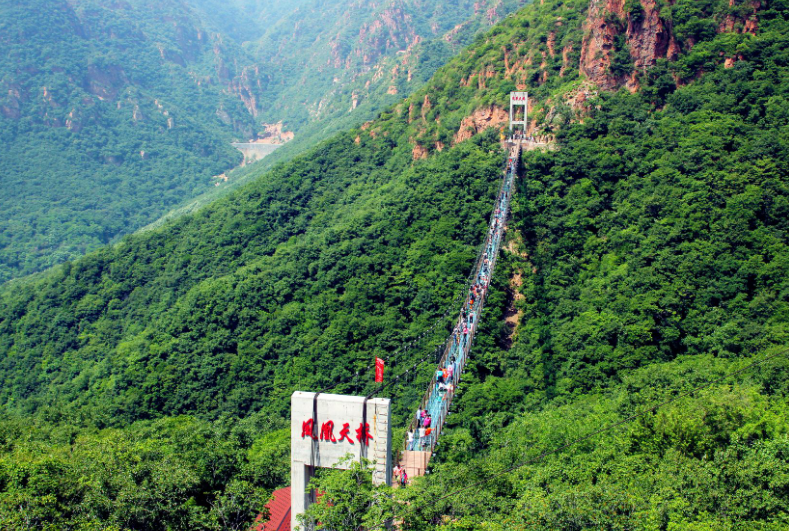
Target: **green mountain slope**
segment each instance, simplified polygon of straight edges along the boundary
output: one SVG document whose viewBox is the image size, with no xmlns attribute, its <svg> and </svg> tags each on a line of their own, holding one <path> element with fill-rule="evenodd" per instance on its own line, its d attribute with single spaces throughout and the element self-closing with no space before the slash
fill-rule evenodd
<svg viewBox="0 0 789 531">
<path fill-rule="evenodd" d="M 256 129 L 254 119 L 234 92 L 255 86 L 242 49 L 206 29 L 199 16 L 178 2 L 120 2 L 112 4 L 82 0 L 3 5 L 0 32 L 6 53 L 0 63 L 0 132 L 4 147 L 0 156 L 4 186 L 0 199 L 0 281 L 76 257 L 152 221 L 173 206 L 213 185 L 211 178 L 239 163 L 241 156 L 227 144 L 235 137 L 248 139 Z"/>
<path fill-rule="evenodd" d="M 682 51 L 674 61 L 661 61 L 637 74 L 638 92 L 603 93 L 587 106 L 563 107 L 584 122 L 564 125 L 557 136 L 558 151 L 527 153 L 513 211 L 511 252 L 504 257 L 484 325 L 488 334 L 479 338 L 461 394 L 428 476 L 404 492 L 395 491 L 394 513 L 405 529 L 784 529 L 787 525 L 787 407 L 786 266 L 787 262 L 786 189 L 787 124 L 785 100 L 787 4 L 768 3 L 754 13 L 751 4 L 679 2 L 660 11 L 661 19 L 671 22 Z M 334 475 L 318 482 L 332 506 L 316 505 L 313 517 L 330 522 L 335 511 L 349 510 L 337 488 L 349 485 Z M 630 84 L 635 60 L 631 54 L 621 61 L 628 70 L 621 78 L 613 68 L 599 74 Z M 369 525 L 386 506 L 361 507 Z M 632 25 L 635 10 L 615 22 L 621 32 Z M 626 42 L 614 35 L 611 40 L 630 54 Z"/>
<path fill-rule="evenodd" d="M 776 2 L 759 7 L 682 1 L 657 13 L 679 50 L 642 65 L 640 33 L 625 30 L 637 20 L 656 21 L 649 3 L 597 19 L 596 3 L 545 0 L 510 17 L 437 72 L 428 85 L 369 124 L 343 133 L 200 212 L 58 268 L 43 277 L 6 286 L 0 293 L 0 395 L 3 405 L 0 516 L 17 523 L 20 505 L 35 522 L 86 527 L 97 522 L 122 528 L 218 528 L 248 519 L 267 490 L 287 482 L 287 403 L 291 392 L 340 382 L 339 393 L 372 390 L 369 366 L 374 354 L 393 355 L 393 372 L 425 356 L 447 331 L 440 319 L 461 287 L 484 231 L 504 157 L 498 143 L 507 93 L 524 85 L 535 97 L 535 133 L 556 137 L 557 151 L 526 153 L 511 224 L 513 249 L 497 271 L 472 363 L 429 477 L 395 493 L 404 528 L 505 529 L 779 529 L 786 524 L 786 358 L 727 380 L 544 460 L 541 454 L 776 351 L 785 345 L 786 163 L 786 41 L 789 6 Z M 430 376 L 427 363 L 423 372 L 389 388 L 401 420 L 410 414 Z M 615 28 L 609 55 L 588 53 L 592 33 L 602 19 Z M 125 521 L 130 493 L 141 495 L 152 512 Z M 594 96 L 592 78 L 639 89 Z M 442 327 L 411 351 L 398 348 L 439 321 Z M 332 473 L 322 486 L 334 505 L 316 510 L 346 510 L 333 496 Z M 523 312 L 514 333 L 504 320 L 514 308 Z M 478 485 L 501 471 L 534 457 L 529 465 Z M 118 453 L 94 450 L 119 439 Z M 437 500 L 463 486 L 474 487 L 454 497 Z"/>
<path fill-rule="evenodd" d="M 0 36 L 8 53 L 0 63 L 0 123 L 5 148 L 0 156 L 5 187 L 0 195 L 0 283 L 80 256 L 150 223 L 172 209 L 210 191 L 216 183 L 211 179 L 238 164 L 241 157 L 227 145 L 230 141 L 271 136 L 277 122 L 285 122 L 284 140 L 296 130 L 299 139 L 272 162 L 287 160 L 337 132 L 372 118 L 378 111 L 419 86 L 472 35 L 523 3 L 519 0 L 461 4 L 448 10 L 445 2 L 430 7 L 437 11 L 422 15 L 430 6 L 420 2 L 361 3 L 348 6 L 339 0 L 280 3 L 264 0 L 162 2 L 153 6 L 137 0 L 109 3 L 86 0 L 57 1 L 3 6 Z M 325 70 L 326 52 L 341 35 L 343 41 L 359 39 L 349 52 L 360 60 Z M 399 95 L 390 90 L 391 83 L 399 85 Z"/>
</svg>

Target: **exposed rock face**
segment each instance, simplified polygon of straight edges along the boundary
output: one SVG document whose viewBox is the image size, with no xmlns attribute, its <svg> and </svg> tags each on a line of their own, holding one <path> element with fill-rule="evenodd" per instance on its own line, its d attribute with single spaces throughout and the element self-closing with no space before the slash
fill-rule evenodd
<svg viewBox="0 0 789 531">
<path fill-rule="evenodd" d="M 114 99 L 122 88 L 129 83 L 125 73 L 121 67 L 113 65 L 100 68 L 94 65 L 89 65 L 85 79 L 85 89 L 102 100 Z"/>
<path fill-rule="evenodd" d="M 749 33 L 755 35 L 758 29 L 758 22 L 757 13 L 761 6 L 761 0 L 756 0 L 749 3 L 753 9 L 753 14 L 741 20 L 732 14 L 727 15 L 718 28 L 718 33 L 727 33 L 731 32 L 738 33 Z M 730 0 L 729 5 L 730 7 L 734 6 L 734 0 Z"/>
<path fill-rule="evenodd" d="M 20 108 L 18 100 L 12 98 L 10 101 L 0 106 L 0 113 L 3 117 L 16 120 L 20 118 L 21 116 Z"/>
<path fill-rule="evenodd" d="M 255 117 L 258 115 L 259 109 L 257 94 L 262 91 L 260 71 L 258 66 L 243 68 L 241 74 L 228 83 L 228 91 L 236 95 L 243 103 L 248 112 Z"/>
<path fill-rule="evenodd" d="M 22 91 L 20 86 L 15 84 L 0 87 L 0 109 L 0 113 L 3 117 L 13 119 L 19 119 L 21 116 L 21 111 Z M 3 94 L 7 91 L 7 95 Z"/>
<path fill-rule="evenodd" d="M 423 159 L 427 158 L 428 154 L 428 149 L 418 144 L 415 144 L 412 151 L 412 156 L 413 160 Z"/>
<path fill-rule="evenodd" d="M 569 55 L 573 50 L 573 44 L 569 44 L 562 49 L 562 66 L 559 73 L 559 77 L 564 77 L 567 67 L 569 63 Z"/>
<path fill-rule="evenodd" d="M 615 51 L 615 37 L 624 32 L 636 72 L 641 71 L 655 64 L 658 58 L 676 59 L 679 51 L 670 22 L 662 18 L 655 0 L 640 0 L 641 10 L 630 13 L 625 12 L 625 0 L 591 0 L 588 16 L 585 25 L 585 35 L 582 45 L 580 66 L 582 73 L 601 88 L 611 89 L 623 83 L 633 88 L 634 78 L 626 79 L 618 78 L 610 72 L 612 55 Z"/>
<path fill-rule="evenodd" d="M 547 40 L 546 45 L 552 58 L 555 56 L 555 52 L 556 34 L 554 31 L 551 31 L 548 36 Z"/>
<path fill-rule="evenodd" d="M 457 25 L 451 30 L 442 37 L 446 42 L 451 43 L 456 42 L 458 33 L 463 29 L 466 24 L 462 23 Z"/>
<path fill-rule="evenodd" d="M 472 115 L 465 118 L 461 121 L 460 127 L 453 140 L 453 145 L 467 140 L 476 134 L 490 127 L 499 127 L 509 122 L 509 116 L 507 111 L 494 105 L 476 110 Z"/>
<path fill-rule="evenodd" d="M 283 144 L 293 139 L 295 134 L 292 132 L 283 130 L 283 122 L 279 122 L 274 124 L 263 124 L 264 129 L 258 135 L 258 139 L 254 141 L 255 143 L 270 144 Z"/>
<path fill-rule="evenodd" d="M 355 43 L 349 46 L 339 34 L 329 44 L 332 53 L 327 65 L 339 69 L 352 69 L 356 59 L 361 59 L 362 65 L 373 65 L 389 51 L 401 49 L 411 44 L 419 42 L 419 37 L 415 31 L 412 18 L 403 7 L 395 4 L 388 9 L 384 9 L 374 20 L 360 27 Z M 354 9 L 352 4 L 349 9 Z"/>
<path fill-rule="evenodd" d="M 432 109 L 432 105 L 428 95 L 425 95 L 421 111 L 421 114 L 422 120 L 426 120 L 426 116 L 428 112 Z"/>
<path fill-rule="evenodd" d="M 581 71 L 591 82 L 604 89 L 613 89 L 623 84 L 633 91 L 638 88 L 637 74 L 654 65 L 658 58 L 676 60 L 680 51 L 680 47 L 674 35 L 672 22 L 669 17 L 662 17 L 656 0 L 638 0 L 627 13 L 625 9 L 626 0 L 590 0 L 590 6 L 584 26 L 585 34 L 582 45 L 580 67 Z M 717 32 L 722 33 L 732 32 L 756 34 L 758 28 L 758 13 L 762 6 L 762 0 L 753 0 L 746 4 L 754 10 L 742 16 L 728 15 L 719 22 Z M 617 36 L 624 36 L 634 68 L 631 75 L 611 73 L 611 66 Z M 725 67 L 731 67 L 739 58 L 735 56 L 723 58 Z M 696 43 L 689 37 L 682 46 L 690 49 Z M 675 0 L 667 0 L 670 7 Z M 730 0 L 729 5 L 734 7 L 734 0 Z"/>
</svg>

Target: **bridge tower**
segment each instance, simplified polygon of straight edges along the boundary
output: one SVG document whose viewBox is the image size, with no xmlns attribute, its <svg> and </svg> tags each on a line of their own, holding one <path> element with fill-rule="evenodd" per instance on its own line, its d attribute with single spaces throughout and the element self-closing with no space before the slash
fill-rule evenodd
<svg viewBox="0 0 789 531">
<path fill-rule="evenodd" d="M 513 126 L 522 125 L 524 134 L 526 132 L 528 113 L 528 92 L 510 92 L 510 119 L 509 128 L 512 133 Z M 516 120 L 517 108 L 519 107 L 523 107 L 523 120 Z"/>
</svg>

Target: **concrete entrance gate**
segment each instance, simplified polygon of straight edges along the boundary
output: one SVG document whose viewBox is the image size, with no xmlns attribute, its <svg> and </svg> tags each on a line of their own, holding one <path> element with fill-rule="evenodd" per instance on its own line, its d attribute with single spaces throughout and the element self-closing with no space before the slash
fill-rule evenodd
<svg viewBox="0 0 789 531">
<path fill-rule="evenodd" d="M 298 524 L 296 516 L 304 513 L 309 505 L 315 501 L 314 493 L 306 490 L 316 467 L 333 468 L 347 468 L 348 464 L 339 465 L 339 461 L 350 453 L 357 462 L 363 457 L 375 462 L 372 471 L 374 485 L 391 484 L 391 444 L 390 399 L 314 393 L 297 391 L 293 393 L 291 400 L 291 529 L 295 529 Z"/>
</svg>

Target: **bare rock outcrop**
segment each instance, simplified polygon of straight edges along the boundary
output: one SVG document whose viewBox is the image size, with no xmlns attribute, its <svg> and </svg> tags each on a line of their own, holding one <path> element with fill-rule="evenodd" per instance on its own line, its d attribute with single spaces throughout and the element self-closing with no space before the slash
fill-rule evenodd
<svg viewBox="0 0 789 531">
<path fill-rule="evenodd" d="M 8 89 L 6 98 L 0 100 L 0 113 L 3 117 L 15 120 L 21 118 L 21 103 L 22 95 L 20 86 L 13 86 Z"/>
<path fill-rule="evenodd" d="M 243 103 L 248 112 L 254 117 L 257 117 L 259 110 L 259 104 L 257 94 L 262 93 L 261 75 L 258 65 L 251 67 L 246 67 L 242 69 L 241 74 L 227 82 L 227 91 L 237 96 Z"/>
<path fill-rule="evenodd" d="M 284 131 L 283 122 L 282 121 L 272 124 L 263 124 L 263 130 L 258 133 L 258 137 L 255 143 L 268 144 L 283 144 L 290 141 L 294 138 L 294 133 L 289 131 Z"/>
<path fill-rule="evenodd" d="M 454 137 L 453 141 L 453 145 L 469 139 L 476 134 L 491 127 L 500 127 L 508 122 L 509 116 L 507 111 L 495 105 L 491 105 L 477 110 L 471 115 L 462 120 L 458 131 Z"/>
<path fill-rule="evenodd" d="M 120 66 L 114 65 L 110 65 L 101 67 L 94 65 L 89 65 L 87 69 L 87 73 L 84 80 L 84 87 L 86 91 L 96 96 L 101 100 L 111 100 L 115 99 L 121 89 L 129 83 L 129 81 L 124 71 Z"/>
<path fill-rule="evenodd" d="M 604 89 L 613 89 L 623 84 L 632 90 L 638 89 L 638 74 L 655 64 L 658 59 L 665 58 L 671 61 L 678 59 L 680 47 L 675 35 L 670 16 L 661 16 L 661 9 L 669 9 L 675 0 L 667 0 L 668 4 L 660 4 L 655 0 L 591 0 L 584 28 L 584 37 L 581 51 L 580 70 L 591 82 Z M 745 33 L 756 34 L 759 23 L 758 14 L 762 6 L 762 0 L 752 0 L 745 5 L 753 10 L 740 15 L 728 14 L 718 22 L 717 33 Z M 616 49 L 617 41 L 623 39 L 627 47 L 633 70 L 629 73 L 621 69 L 612 71 L 612 62 Z M 724 67 L 730 68 L 740 57 L 722 57 Z M 693 38 L 686 38 L 681 47 L 689 49 L 695 45 Z M 734 6 L 734 0 L 729 0 L 730 7 Z"/>
<path fill-rule="evenodd" d="M 429 95 L 425 95 L 425 97 L 422 105 L 421 114 L 422 120 L 426 120 L 426 117 L 432 108 L 432 104 L 429 98 Z"/>
<path fill-rule="evenodd" d="M 582 73 L 594 83 L 604 89 L 611 89 L 624 83 L 633 88 L 634 77 L 619 76 L 611 72 L 612 55 L 614 54 L 616 37 L 624 33 L 635 71 L 638 72 L 654 65 L 658 58 L 677 59 L 679 48 L 673 34 L 671 22 L 661 17 L 659 8 L 655 0 L 639 0 L 638 5 L 629 12 L 625 12 L 625 0 L 591 0 L 590 6 L 585 26 L 585 34 L 582 45 L 580 66 Z"/>
</svg>

